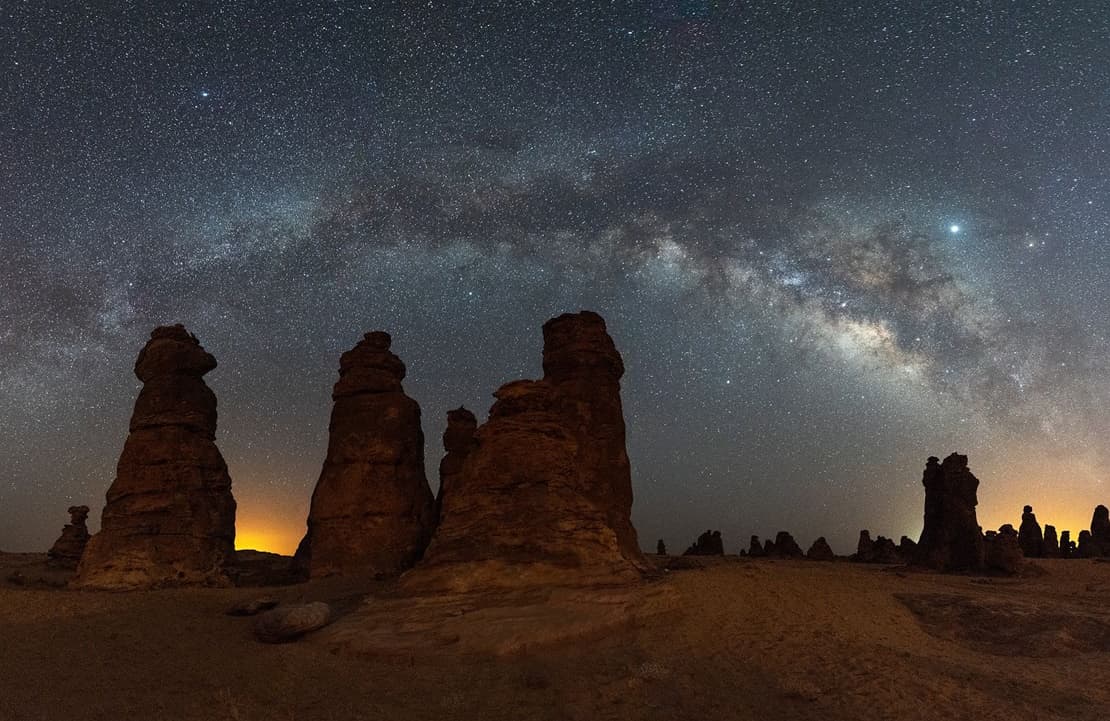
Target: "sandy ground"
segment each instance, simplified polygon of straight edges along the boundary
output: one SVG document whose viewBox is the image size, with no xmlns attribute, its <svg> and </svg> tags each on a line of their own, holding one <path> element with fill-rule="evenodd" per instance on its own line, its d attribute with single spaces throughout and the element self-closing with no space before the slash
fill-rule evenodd
<svg viewBox="0 0 1110 721">
<path fill-rule="evenodd" d="M 1047 575 L 1013 580 L 951 577 L 848 564 L 725 558 L 700 569 L 670 572 L 661 582 L 673 591 L 648 620 L 593 640 L 561 644 L 509 658 L 463 657 L 450 653 L 382 658 L 336 653 L 310 641 L 274 646 L 253 641 L 250 620 L 223 615 L 230 603 L 266 594 L 285 601 L 330 600 L 343 611 L 357 606 L 364 595 L 387 597 L 394 593 L 391 584 L 353 580 L 316 582 L 261 591 L 256 588 L 172 590 L 124 594 L 82 592 L 4 582 L 15 567 L 36 560 L 28 556 L 0 555 L 0 720 L 15 721 L 46 719 L 129 720 L 336 721 L 351 719 L 660 719 L 1008 719 L 1096 719 L 1110 716 L 1110 562 L 1040 561 Z"/>
</svg>

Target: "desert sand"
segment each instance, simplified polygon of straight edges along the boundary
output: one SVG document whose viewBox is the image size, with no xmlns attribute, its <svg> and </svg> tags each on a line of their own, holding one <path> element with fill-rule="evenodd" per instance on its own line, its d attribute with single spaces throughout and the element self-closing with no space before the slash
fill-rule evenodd
<svg viewBox="0 0 1110 721">
<path fill-rule="evenodd" d="M 728 557 L 695 561 L 703 567 L 665 572 L 644 586 L 643 604 L 634 621 L 599 635 L 528 648 L 506 656 L 461 654 L 451 643 L 413 653 L 368 654 L 339 650 L 320 641 L 327 629 L 290 644 L 264 645 L 252 638 L 252 619 L 224 615 L 231 604 L 268 594 L 284 602 L 326 600 L 341 614 L 397 603 L 398 583 L 343 577 L 269 588 L 172 589 L 127 593 L 65 590 L 63 572 L 42 573 L 42 555 L 1 554 L 0 579 L 22 571 L 23 584 L 0 580 L 0 718 L 10 721 L 67 719 L 134 720 L 330 721 L 346 719 L 1046 719 L 1104 719 L 1110 706 L 1110 563 L 1087 560 L 1038 560 L 1046 574 L 1020 578 L 949 576 L 882 566 Z"/>
</svg>

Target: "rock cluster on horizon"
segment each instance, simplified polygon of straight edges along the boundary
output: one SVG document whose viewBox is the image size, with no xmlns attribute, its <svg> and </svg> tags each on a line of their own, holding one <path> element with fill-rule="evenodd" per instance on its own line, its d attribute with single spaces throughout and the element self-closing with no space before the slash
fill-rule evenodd
<svg viewBox="0 0 1110 721">
<path fill-rule="evenodd" d="M 683 554 L 685 556 L 697 556 L 724 555 L 724 550 L 722 537 L 720 531 L 705 530 L 698 538 Z"/>
<path fill-rule="evenodd" d="M 488 420 L 473 433 L 474 445 L 442 499 L 440 523 L 421 563 L 405 576 L 404 583 L 412 589 L 462 590 L 553 583 L 582 584 L 636 580 L 647 567 L 631 522 L 632 488 L 620 391 L 623 362 L 599 315 L 586 311 L 553 318 L 543 325 L 543 379 L 514 381 L 498 388 Z"/>
<path fill-rule="evenodd" d="M 67 511 L 70 515 L 70 523 L 65 525 L 60 536 L 48 552 L 49 564 L 64 568 L 76 568 L 82 556 L 90 536 L 86 523 L 90 510 L 88 506 L 70 506 Z"/>
<path fill-rule="evenodd" d="M 855 562 L 894 565 L 904 563 L 905 559 L 899 549 L 890 538 L 880 535 L 873 540 L 870 536 L 870 531 L 864 529 L 860 531 L 856 554 L 851 555 L 851 560 Z"/>
<path fill-rule="evenodd" d="M 296 553 L 296 563 L 313 577 L 352 572 L 393 576 L 412 566 L 422 555 L 434 526 L 434 500 L 425 475 L 424 445 L 419 404 L 403 392 L 404 363 L 390 351 L 391 337 L 381 331 L 366 333 L 361 341 L 340 357 L 339 379 L 334 386 L 327 455 L 312 497 L 305 535 Z"/>
<path fill-rule="evenodd" d="M 102 515 L 101 530 L 90 539 L 81 558 L 74 585 L 86 588 L 125 589 L 172 585 L 223 585 L 228 582 L 227 569 L 233 561 L 236 506 L 226 465 L 214 441 L 217 422 L 217 400 L 201 377 L 216 367 L 216 361 L 182 325 L 156 327 L 136 360 L 135 373 L 143 383 L 130 423 L 130 429 Z"/>
<path fill-rule="evenodd" d="M 824 537 L 823 536 L 816 539 L 805 554 L 807 559 L 819 561 L 831 561 L 835 560 L 835 555 Z"/>
<path fill-rule="evenodd" d="M 922 482 L 925 488 L 924 526 L 914 560 L 916 564 L 942 571 L 964 571 L 981 569 L 984 563 L 984 540 L 976 516 L 978 479 L 969 470 L 967 456 L 952 452 L 942 463 L 935 456 L 928 459 Z"/>
</svg>

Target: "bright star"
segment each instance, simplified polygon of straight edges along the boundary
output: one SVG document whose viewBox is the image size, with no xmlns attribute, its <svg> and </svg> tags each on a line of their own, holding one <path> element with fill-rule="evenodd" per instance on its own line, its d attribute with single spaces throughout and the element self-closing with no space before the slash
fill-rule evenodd
<svg viewBox="0 0 1110 721">
<path fill-rule="evenodd" d="M 208 98 L 210 94 L 210 92 L 206 90 L 201 90 L 199 94 L 201 98 Z"/>
<path fill-rule="evenodd" d="M 960 232 L 960 226 L 956 224 L 952 224 L 949 228 L 949 231 L 954 234 Z"/>
</svg>

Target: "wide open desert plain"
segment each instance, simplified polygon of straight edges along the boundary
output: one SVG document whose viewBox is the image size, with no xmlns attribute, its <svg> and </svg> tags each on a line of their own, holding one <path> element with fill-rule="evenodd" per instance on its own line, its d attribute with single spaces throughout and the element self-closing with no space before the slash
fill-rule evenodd
<svg viewBox="0 0 1110 721">
<path fill-rule="evenodd" d="M 1110 719 L 1110 563 L 1087 560 L 1037 560 L 1043 573 L 1014 578 L 947 576 L 892 567 L 729 557 L 698 562 L 703 567 L 665 572 L 645 586 L 628 621 L 550 643 L 524 644 L 500 655 L 467 653 L 470 647 L 443 635 L 422 646 L 418 605 L 402 600 L 396 583 L 356 579 L 329 579 L 272 588 L 176 589 L 128 593 L 78 592 L 58 587 L 65 574 L 41 572 L 41 557 L 0 554 L 0 720 L 104 720 L 342 721 L 349 719 L 514 719 L 698 719 L 1068 719 Z M 268 645 L 254 640 L 251 619 L 225 615 L 229 605 L 268 595 L 285 603 L 324 600 L 341 616 L 334 625 L 290 644 Z M 337 643 L 335 631 L 370 612 L 376 623 L 404 628 L 413 641 L 378 652 Z M 497 635 L 500 624 L 484 615 L 478 602 L 449 611 L 455 622 Z"/>
</svg>

